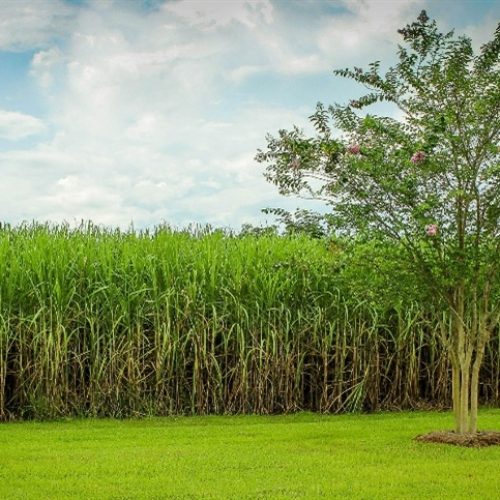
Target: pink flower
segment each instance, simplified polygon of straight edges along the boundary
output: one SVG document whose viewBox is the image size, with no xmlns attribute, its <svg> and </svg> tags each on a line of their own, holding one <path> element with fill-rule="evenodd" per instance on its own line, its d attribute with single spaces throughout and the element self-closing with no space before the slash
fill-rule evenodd
<svg viewBox="0 0 500 500">
<path fill-rule="evenodd" d="M 418 151 L 414 153 L 410 160 L 412 163 L 416 164 L 421 162 L 425 160 L 426 156 L 425 152 L 422 151 Z"/>
<path fill-rule="evenodd" d="M 438 231 L 438 226 L 435 224 L 430 224 L 425 227 L 426 234 L 429 236 L 436 236 Z"/>
<path fill-rule="evenodd" d="M 353 144 L 348 147 L 347 150 L 349 153 L 355 155 L 360 154 L 360 145 L 358 144 Z"/>
</svg>

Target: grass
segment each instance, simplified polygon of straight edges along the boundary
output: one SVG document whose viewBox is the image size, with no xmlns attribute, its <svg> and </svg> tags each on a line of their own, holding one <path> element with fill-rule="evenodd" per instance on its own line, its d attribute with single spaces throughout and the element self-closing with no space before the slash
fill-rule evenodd
<svg viewBox="0 0 500 500">
<path fill-rule="evenodd" d="M 67 421 L 10 423 L 0 425 L 0 499 L 111 498 L 115 499 L 194 498 L 364 498 L 368 499 L 411 498 L 497 498 L 500 490 L 500 447 L 474 449 L 419 443 L 411 439 L 418 434 L 451 427 L 452 418 L 449 413 L 406 412 L 331 416 L 306 413 L 284 416 L 226 416 L 155 418 L 140 420 L 71 420 Z M 499 429 L 500 409 L 481 411 L 480 424 L 483 429 Z"/>
</svg>

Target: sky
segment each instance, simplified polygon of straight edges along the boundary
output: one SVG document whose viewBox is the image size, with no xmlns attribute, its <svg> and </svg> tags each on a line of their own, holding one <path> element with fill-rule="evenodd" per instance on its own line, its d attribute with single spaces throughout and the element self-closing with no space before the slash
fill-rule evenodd
<svg viewBox="0 0 500 500">
<path fill-rule="evenodd" d="M 361 95 L 357 85 L 332 75 L 335 68 L 365 66 L 376 59 L 391 65 L 400 39 L 397 30 L 415 19 L 423 8 L 444 29 L 470 35 L 477 46 L 490 39 L 500 18 L 500 1 L 496 0 L 160 0 L 0 0 L 0 221 L 16 224 L 29 221 L 78 224 L 82 219 L 107 226 L 147 228 L 164 222 L 180 228 L 194 223 L 238 229 L 242 224 L 263 225 L 274 222 L 260 211 L 266 207 L 322 209 L 318 203 L 283 197 L 263 178 L 264 166 L 253 160 L 258 148 L 266 148 L 266 134 L 296 125 L 309 131 L 308 119 L 318 101 L 328 104 L 344 103 Z"/>
</svg>

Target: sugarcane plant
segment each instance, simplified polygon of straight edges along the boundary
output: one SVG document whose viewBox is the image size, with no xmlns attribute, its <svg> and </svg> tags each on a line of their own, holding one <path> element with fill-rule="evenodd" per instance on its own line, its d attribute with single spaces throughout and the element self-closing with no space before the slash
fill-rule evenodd
<svg viewBox="0 0 500 500">
<path fill-rule="evenodd" d="M 278 136 L 267 135 L 267 148 L 258 151 L 256 160 L 265 164 L 267 179 L 278 186 L 281 193 L 323 200 L 329 205 L 336 230 L 344 234 L 369 235 L 392 241 L 403 250 L 400 257 L 411 265 L 420 286 L 431 292 L 439 324 L 435 330 L 448 354 L 451 367 L 451 391 L 456 434 L 477 433 L 479 376 L 486 346 L 500 319 L 499 289 L 500 243 L 500 166 L 499 162 L 500 106 L 499 70 L 500 24 L 490 41 L 475 52 L 470 38 L 440 31 L 423 10 L 416 21 L 399 30 L 403 40 L 397 51 L 397 63 L 383 73 L 379 60 L 363 68 L 335 70 L 337 76 L 351 79 L 368 89 L 364 95 L 343 105 L 324 106 L 320 102 L 310 119 L 317 133 L 309 138 L 296 125 L 290 130 L 280 130 Z M 380 102 L 392 107 L 391 114 L 399 119 L 367 112 L 370 106 Z"/>
</svg>

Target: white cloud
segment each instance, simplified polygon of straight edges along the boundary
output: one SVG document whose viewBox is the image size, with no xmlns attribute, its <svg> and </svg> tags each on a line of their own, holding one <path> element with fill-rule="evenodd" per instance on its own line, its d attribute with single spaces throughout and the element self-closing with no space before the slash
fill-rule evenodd
<svg viewBox="0 0 500 500">
<path fill-rule="evenodd" d="M 31 64 L 31 69 L 30 74 L 37 79 L 41 87 L 46 88 L 50 87 L 54 80 L 54 70 L 61 66 L 64 61 L 64 56 L 58 47 L 52 47 L 48 49 L 36 52 L 33 57 Z"/>
<path fill-rule="evenodd" d="M 400 36 L 396 31 L 406 24 L 415 20 L 421 9 L 426 6 L 428 0 L 408 0 L 402 1 L 380 0 L 376 1 L 358 0 L 342 0 L 338 2 L 346 9 L 345 13 L 330 17 L 324 20 L 322 28 L 316 35 L 318 47 L 324 55 L 338 63 L 354 65 L 361 61 L 370 61 L 374 58 L 379 59 L 387 55 L 393 56 L 396 44 L 400 42 Z"/>
<path fill-rule="evenodd" d="M 0 50 L 20 50 L 46 46 L 52 40 L 59 36 L 65 35 L 72 27 L 72 20 L 76 14 L 77 9 L 62 0 L 39 0 L 35 1 L 25 0 L 9 0 L 1 2 L 0 19 Z"/>
<path fill-rule="evenodd" d="M 493 36 L 498 25 L 498 15 L 496 16 L 492 16 L 486 19 L 484 23 L 479 26 L 478 25 L 470 24 L 464 28 L 464 32 L 467 36 L 471 37 L 473 43 L 473 47 L 475 51 L 479 51 L 480 47 L 487 42 L 493 39 Z M 496 8 L 500 12 L 500 8 Z"/>
<path fill-rule="evenodd" d="M 17 112 L 8 111 L 0 109 L 0 138 L 14 141 L 44 132 L 45 126 L 41 120 L 33 116 Z"/>
<path fill-rule="evenodd" d="M 228 71 L 228 74 L 226 75 L 227 79 L 235 83 L 240 83 L 250 76 L 265 72 L 267 68 L 263 65 L 260 66 L 258 65 L 245 64 L 235 68 Z"/>
<path fill-rule="evenodd" d="M 233 0 L 229 1 L 221 0 L 179 0 L 165 3 L 163 7 L 165 11 L 173 13 L 180 18 L 186 21 L 191 25 L 201 27 L 207 29 L 214 29 L 226 26 L 233 22 L 240 23 L 249 28 L 255 28 L 260 22 L 272 23 L 273 19 L 273 6 L 269 0 Z"/>
</svg>

